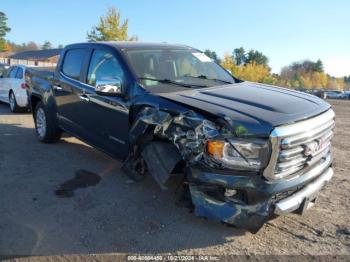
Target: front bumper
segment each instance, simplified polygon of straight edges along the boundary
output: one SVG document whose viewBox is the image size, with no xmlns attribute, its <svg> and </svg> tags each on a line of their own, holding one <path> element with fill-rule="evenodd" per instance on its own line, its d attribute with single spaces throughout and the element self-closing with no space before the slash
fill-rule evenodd
<svg viewBox="0 0 350 262">
<path fill-rule="evenodd" d="M 319 191 L 329 182 L 332 177 L 334 173 L 332 168 L 330 168 L 320 176 L 314 181 L 309 184 L 299 191 L 292 195 L 275 203 L 275 209 L 274 214 L 281 215 L 292 212 L 299 209 L 305 200 L 313 200 Z"/>
<path fill-rule="evenodd" d="M 321 163 L 302 175 L 288 180 L 283 180 L 276 182 L 268 181 L 258 174 L 251 174 L 232 172 L 228 173 L 215 170 L 207 170 L 203 167 L 192 167 L 189 181 L 192 200 L 195 207 L 195 215 L 205 217 L 216 220 L 255 232 L 259 230 L 265 222 L 277 216 L 299 210 L 307 200 L 313 200 L 315 196 L 330 179 L 333 175 L 333 171 L 331 167 L 332 159 L 329 154 Z M 231 197 L 226 197 L 224 193 L 228 189 L 235 189 L 238 195 Z"/>
</svg>

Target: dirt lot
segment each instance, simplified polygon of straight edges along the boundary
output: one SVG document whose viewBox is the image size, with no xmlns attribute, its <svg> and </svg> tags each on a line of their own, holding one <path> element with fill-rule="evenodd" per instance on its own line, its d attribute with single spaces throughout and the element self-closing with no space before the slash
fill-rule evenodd
<svg viewBox="0 0 350 262">
<path fill-rule="evenodd" d="M 329 185 L 320 195 L 317 205 L 304 216 L 290 215 L 282 217 L 268 223 L 255 235 L 242 230 L 226 227 L 219 223 L 199 218 L 189 213 L 187 209 L 174 205 L 175 189 L 162 193 L 151 177 L 139 183 L 131 183 L 119 169 L 122 163 L 114 160 L 74 138 L 64 137 L 58 144 L 48 145 L 37 142 L 34 132 L 31 114 L 12 114 L 6 105 L 0 103 L 0 255 L 10 255 L 14 257 L 26 257 L 32 255 L 40 255 L 47 256 L 62 255 L 68 256 L 74 254 L 79 258 L 88 254 L 97 254 L 96 258 L 103 254 L 147 253 L 210 254 L 214 255 L 231 254 L 275 254 L 350 255 L 350 173 L 350 101 L 332 101 L 337 117 L 336 133 L 333 144 L 335 176 Z M 73 197 L 61 198 L 54 194 L 61 184 L 74 177 L 78 170 L 85 170 L 99 175 L 103 178 L 94 186 L 75 190 Z"/>
</svg>

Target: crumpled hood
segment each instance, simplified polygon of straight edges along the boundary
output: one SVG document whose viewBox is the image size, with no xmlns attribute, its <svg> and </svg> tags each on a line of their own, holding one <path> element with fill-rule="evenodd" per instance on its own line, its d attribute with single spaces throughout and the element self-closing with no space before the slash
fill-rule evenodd
<svg viewBox="0 0 350 262">
<path fill-rule="evenodd" d="M 236 125 L 242 125 L 248 130 L 250 134 L 265 136 L 269 135 L 273 127 L 306 119 L 319 114 L 330 108 L 330 105 L 318 97 L 308 94 L 283 88 L 268 85 L 249 82 L 243 82 L 239 83 L 202 89 L 194 89 L 176 92 L 164 93 L 158 93 L 159 96 L 185 105 L 203 112 L 207 112 L 218 116 L 231 118 Z"/>
</svg>

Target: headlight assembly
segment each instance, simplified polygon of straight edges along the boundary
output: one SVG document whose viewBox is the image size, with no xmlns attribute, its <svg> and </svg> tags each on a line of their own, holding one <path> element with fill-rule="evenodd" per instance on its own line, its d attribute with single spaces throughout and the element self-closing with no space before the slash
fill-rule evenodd
<svg viewBox="0 0 350 262">
<path fill-rule="evenodd" d="M 219 162 L 225 167 L 232 169 L 243 170 L 258 171 L 264 168 L 268 163 L 269 158 L 270 154 L 269 146 L 269 142 L 265 140 L 259 139 L 252 140 L 244 139 L 229 139 L 224 141 L 218 140 L 207 141 L 207 153 L 215 162 Z"/>
</svg>

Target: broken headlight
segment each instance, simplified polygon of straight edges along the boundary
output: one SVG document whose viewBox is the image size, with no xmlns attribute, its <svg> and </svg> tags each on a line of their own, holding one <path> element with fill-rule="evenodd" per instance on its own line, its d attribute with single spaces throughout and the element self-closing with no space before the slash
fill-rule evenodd
<svg viewBox="0 0 350 262">
<path fill-rule="evenodd" d="M 214 161 L 219 163 L 223 165 L 224 167 L 232 169 L 243 170 L 258 171 L 264 168 L 268 163 L 270 154 L 269 145 L 268 141 L 259 139 L 254 140 L 240 139 L 230 139 L 223 141 L 220 140 L 210 141 L 207 142 L 207 153 Z"/>
</svg>

